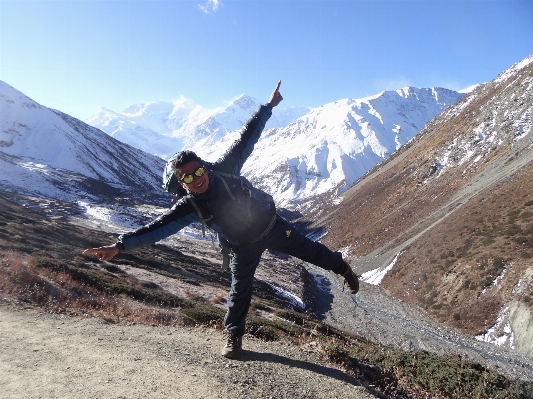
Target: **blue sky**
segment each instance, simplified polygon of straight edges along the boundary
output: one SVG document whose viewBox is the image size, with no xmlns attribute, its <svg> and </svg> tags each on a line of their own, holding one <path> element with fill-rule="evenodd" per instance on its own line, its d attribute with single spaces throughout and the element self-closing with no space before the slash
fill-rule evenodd
<svg viewBox="0 0 533 399">
<path fill-rule="evenodd" d="M 207 108 L 218 107 L 244 92 L 264 102 L 280 78 L 284 105 L 317 106 L 343 98 L 359 98 L 408 85 L 419 87 L 437 86 L 458 89 L 493 79 L 496 75 L 533 52 L 533 1 L 415 0 L 350 1 L 292 0 L 194 0 L 153 1 L 132 0 L 50 1 L 0 0 L 0 79 L 42 104 L 85 120 L 101 107 L 119 111 L 132 104 L 153 101 L 172 101 L 184 96 Z"/>
</svg>

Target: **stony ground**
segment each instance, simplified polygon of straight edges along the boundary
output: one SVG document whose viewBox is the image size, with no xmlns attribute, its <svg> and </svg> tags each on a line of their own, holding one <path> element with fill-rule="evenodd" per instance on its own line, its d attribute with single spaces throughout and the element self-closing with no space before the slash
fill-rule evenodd
<svg viewBox="0 0 533 399">
<path fill-rule="evenodd" d="M 317 299 L 315 313 L 316 318 L 338 328 L 354 332 L 375 342 L 399 347 L 405 350 L 423 350 L 440 354 L 459 354 L 477 363 L 496 370 L 500 373 L 512 378 L 533 382 L 533 359 L 511 349 L 479 341 L 469 335 L 460 333 L 453 329 L 432 320 L 420 309 L 414 308 L 407 303 L 392 298 L 388 292 L 381 287 L 363 283 L 358 294 L 354 296 L 348 295 L 342 291 L 341 280 L 335 277 L 330 278 L 317 268 L 309 267 L 318 282 L 314 295 Z"/>
<path fill-rule="evenodd" d="M 376 397 L 354 379 L 348 377 L 331 364 L 327 364 L 311 351 L 290 346 L 248 338 L 244 341 L 245 351 L 235 360 L 228 360 L 218 354 L 224 342 L 221 332 L 209 329 L 109 324 L 101 320 L 41 314 L 35 311 L 16 311 L 4 304 L 0 306 L 0 384 L 3 398 L 166 398 L 170 397 L 193 398 L 328 398 L 344 398 L 367 399 Z"/>
</svg>

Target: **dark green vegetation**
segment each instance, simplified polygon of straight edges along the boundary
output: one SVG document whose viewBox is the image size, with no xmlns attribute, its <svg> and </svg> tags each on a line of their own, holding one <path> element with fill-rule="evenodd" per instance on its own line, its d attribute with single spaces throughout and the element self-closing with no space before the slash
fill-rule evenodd
<svg viewBox="0 0 533 399">
<path fill-rule="evenodd" d="M 0 295 L 21 307 L 39 307 L 47 312 L 101 317 L 109 322 L 142 323 L 157 325 L 204 325 L 221 330 L 224 307 L 217 304 L 217 293 L 210 299 L 177 296 L 164 290 L 156 283 L 137 279 L 122 270 L 126 266 L 143 269 L 190 286 L 214 290 L 229 289 L 228 274 L 222 272 L 218 266 L 187 255 L 164 245 L 156 245 L 128 254 L 121 254 L 109 262 L 99 262 L 95 257 L 82 255 L 83 249 L 114 241 L 115 236 L 48 219 L 0 196 Z M 406 352 L 390 347 L 375 344 L 361 337 L 338 330 L 312 319 L 308 315 L 287 309 L 287 304 L 275 297 L 267 284 L 257 281 L 246 333 L 268 341 L 282 340 L 319 353 L 342 366 L 346 373 L 387 398 L 533 398 L 533 388 L 526 383 L 510 380 L 477 364 L 470 363 L 458 356 L 439 356 L 425 352 Z"/>
</svg>

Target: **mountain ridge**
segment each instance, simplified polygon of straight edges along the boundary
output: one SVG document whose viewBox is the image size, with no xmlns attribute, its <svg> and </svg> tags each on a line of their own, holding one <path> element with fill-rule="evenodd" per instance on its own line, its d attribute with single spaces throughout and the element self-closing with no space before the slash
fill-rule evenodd
<svg viewBox="0 0 533 399">
<path fill-rule="evenodd" d="M 381 285 L 398 298 L 425 309 L 432 318 L 483 339 L 514 347 L 523 353 L 532 354 L 532 345 L 527 338 L 532 332 L 531 304 L 533 299 L 531 259 L 533 255 L 533 190 L 530 183 L 533 172 L 531 117 L 533 110 L 533 55 L 503 72 L 492 81 L 484 84 L 436 117 L 411 141 L 370 171 L 343 194 L 344 200 L 334 210 L 325 209 L 313 225 L 329 232 L 321 239 L 328 245 L 343 249 L 353 260 L 352 264 L 361 273 L 377 270 L 383 271 Z"/>
<path fill-rule="evenodd" d="M 243 171 L 250 180 L 272 195 L 281 206 L 305 211 L 309 206 L 299 207 L 300 203 L 310 201 L 318 195 L 328 193 L 331 200 L 377 163 L 381 161 L 410 139 L 432 118 L 448 106 L 459 100 L 464 94 L 441 88 L 420 89 L 410 86 L 393 91 L 386 91 L 361 99 L 343 99 L 313 108 L 302 108 L 274 109 L 273 114 Z M 239 130 L 260 103 L 247 95 L 240 95 L 227 106 L 211 110 L 196 108 L 193 113 L 171 120 L 169 108 L 160 123 L 168 128 L 161 136 L 154 130 L 142 125 L 145 115 L 113 114 L 113 120 L 103 122 L 105 114 L 96 114 L 88 122 L 117 138 L 158 155 L 165 159 L 180 149 L 191 149 L 207 160 L 214 161 L 220 158 L 238 136 Z M 135 105 L 135 109 L 147 109 L 148 105 Z"/>
<path fill-rule="evenodd" d="M 37 103 L 6 83 L 0 81 L 0 112 L 2 116 L 0 123 L 0 182 L 2 189 L 6 191 L 72 201 L 82 198 L 97 200 L 104 198 L 111 199 L 118 196 L 128 196 L 139 197 L 149 193 L 156 200 L 163 200 L 164 194 L 160 188 L 160 174 L 154 171 L 163 169 L 164 161 L 118 141 L 103 132 L 59 111 L 50 109 Z"/>
</svg>

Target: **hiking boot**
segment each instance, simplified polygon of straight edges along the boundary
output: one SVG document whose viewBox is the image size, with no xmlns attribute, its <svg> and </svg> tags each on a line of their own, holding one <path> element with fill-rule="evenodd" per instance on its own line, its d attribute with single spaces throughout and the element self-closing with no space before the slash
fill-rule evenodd
<svg viewBox="0 0 533 399">
<path fill-rule="evenodd" d="M 242 335 L 238 335 L 238 334 L 232 331 L 226 331 L 225 333 L 227 340 L 226 345 L 222 348 L 221 353 L 224 357 L 228 358 L 232 358 L 236 356 L 242 349 Z"/>
<path fill-rule="evenodd" d="M 345 278 L 344 285 L 348 286 L 348 290 L 351 294 L 355 294 L 358 292 L 359 288 L 359 277 L 352 271 L 351 267 L 347 264 L 347 270 L 341 275 Z"/>
</svg>

